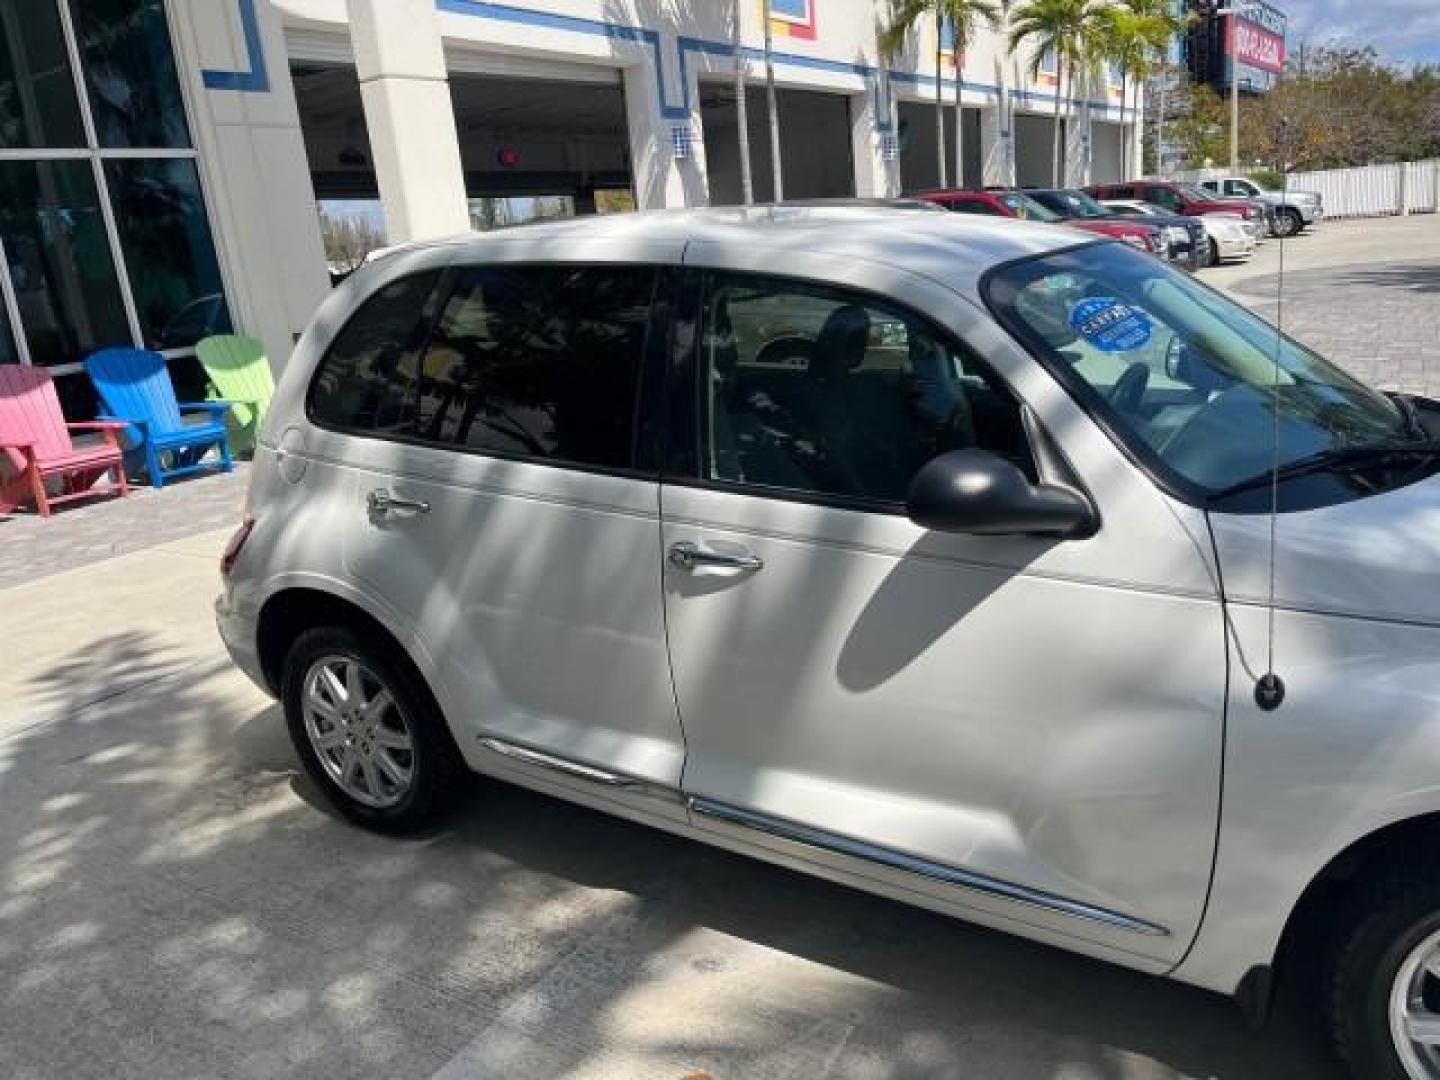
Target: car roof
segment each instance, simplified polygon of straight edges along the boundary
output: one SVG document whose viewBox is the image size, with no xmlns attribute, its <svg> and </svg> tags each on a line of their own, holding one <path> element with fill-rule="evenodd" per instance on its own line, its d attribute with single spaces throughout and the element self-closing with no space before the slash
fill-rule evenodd
<svg viewBox="0 0 1440 1080">
<path fill-rule="evenodd" d="M 412 251 L 428 246 L 455 246 L 465 256 L 481 259 L 494 244 L 523 243 L 539 245 L 541 258 L 558 262 L 603 261 L 593 244 L 576 247 L 577 240 L 625 245 L 655 242 L 717 245 L 722 257 L 727 246 L 748 257 L 765 248 L 852 257 L 922 274 L 966 293 L 975 294 L 980 276 L 996 265 L 1018 258 L 1055 251 L 1096 239 L 1094 235 L 1060 226 L 1010 219 L 916 213 L 912 210 L 886 207 L 784 205 L 639 212 L 590 216 L 532 224 L 485 233 L 473 233 L 395 249 Z M 555 242 L 553 257 L 546 249 Z"/>
</svg>

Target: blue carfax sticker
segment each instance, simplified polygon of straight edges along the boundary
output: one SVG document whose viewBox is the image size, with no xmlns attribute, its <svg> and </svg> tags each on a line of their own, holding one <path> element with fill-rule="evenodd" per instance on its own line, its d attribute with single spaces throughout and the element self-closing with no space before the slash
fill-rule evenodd
<svg viewBox="0 0 1440 1080">
<path fill-rule="evenodd" d="M 1112 297 L 1100 297 L 1083 300 L 1073 308 L 1070 318 L 1070 326 L 1082 337 L 1093 346 L 1107 353 L 1122 353 L 1132 351 L 1146 344 L 1152 336 L 1152 324 L 1146 314 Z"/>
</svg>

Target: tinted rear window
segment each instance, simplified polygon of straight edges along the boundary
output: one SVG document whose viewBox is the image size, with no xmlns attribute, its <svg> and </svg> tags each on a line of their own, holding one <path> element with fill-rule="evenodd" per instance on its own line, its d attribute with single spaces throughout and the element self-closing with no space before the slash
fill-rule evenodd
<svg viewBox="0 0 1440 1080">
<path fill-rule="evenodd" d="M 425 441 L 510 456 L 598 467 L 633 467 L 637 402 L 656 273 L 649 267 L 490 266 L 463 270 L 442 312 L 422 362 L 415 435 Z"/>
<path fill-rule="evenodd" d="M 426 304 L 441 273 L 436 269 L 394 281 L 367 298 L 336 337 L 317 370 L 309 396 L 310 416 L 318 423 L 344 430 L 403 435 L 409 430 L 417 368 L 417 350 L 423 335 Z"/>
</svg>

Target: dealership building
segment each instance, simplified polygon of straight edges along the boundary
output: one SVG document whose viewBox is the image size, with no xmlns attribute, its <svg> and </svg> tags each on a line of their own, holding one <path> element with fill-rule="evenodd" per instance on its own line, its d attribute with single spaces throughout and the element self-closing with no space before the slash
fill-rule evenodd
<svg viewBox="0 0 1440 1080">
<path fill-rule="evenodd" d="M 319 209 L 367 207 L 391 244 L 520 218 L 537 205 L 572 213 L 728 204 L 741 202 L 735 27 L 737 13 L 756 200 L 772 198 L 761 0 L 39 0 L 0 0 L 0 361 L 48 366 L 74 416 L 95 408 L 79 361 L 105 345 L 137 345 L 165 352 L 182 393 L 199 391 L 193 346 L 200 337 L 230 329 L 262 338 L 277 369 L 331 284 Z M 984 30 L 958 67 L 946 33 L 938 48 L 933 24 L 921 26 L 902 56 L 881 58 L 876 41 L 890 7 L 886 0 L 771 0 L 784 198 L 883 196 L 934 186 L 939 182 L 933 107 L 937 77 L 948 107 L 960 90 L 964 184 L 1049 183 L 1056 77 L 1048 58 L 1032 80 L 1027 56 L 1006 56 L 1001 35 Z M 1072 183 L 1117 179 L 1124 139 L 1138 161 L 1137 93 L 1122 113 L 1119 80 L 1110 72 L 1081 84 L 1063 128 L 1066 178 Z M 947 180 L 955 183 L 955 121 L 947 106 Z"/>
</svg>

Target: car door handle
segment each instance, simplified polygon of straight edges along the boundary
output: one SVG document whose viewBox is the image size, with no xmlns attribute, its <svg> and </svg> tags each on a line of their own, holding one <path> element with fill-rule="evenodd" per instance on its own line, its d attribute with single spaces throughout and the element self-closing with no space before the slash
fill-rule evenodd
<svg viewBox="0 0 1440 1080">
<path fill-rule="evenodd" d="M 669 548 L 669 558 L 672 564 L 680 569 L 692 572 L 702 566 L 711 566 L 753 572 L 763 569 L 764 565 L 763 560 L 758 556 L 747 552 L 731 554 L 714 551 L 692 542 L 679 542 Z"/>
<path fill-rule="evenodd" d="M 382 516 L 393 510 L 400 510 L 420 514 L 429 514 L 431 505 L 425 501 L 408 499 L 395 496 L 382 489 L 369 491 L 367 498 L 367 508 L 371 515 Z"/>
</svg>

